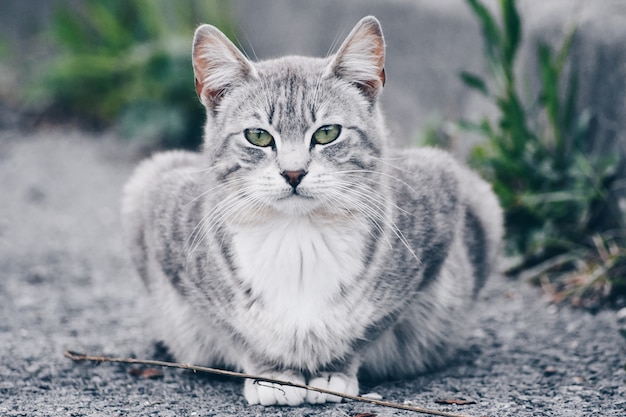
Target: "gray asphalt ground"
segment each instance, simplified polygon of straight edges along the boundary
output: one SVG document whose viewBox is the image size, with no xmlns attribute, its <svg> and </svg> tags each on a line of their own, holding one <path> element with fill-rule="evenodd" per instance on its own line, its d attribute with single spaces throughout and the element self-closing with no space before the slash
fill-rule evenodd
<svg viewBox="0 0 626 417">
<path fill-rule="evenodd" d="M 65 349 L 94 354 L 141 357 L 161 357 L 146 325 L 144 291 L 129 262 L 122 243 L 118 210 L 121 187 L 138 161 L 135 152 L 111 135 L 98 136 L 68 129 L 57 128 L 28 133 L 0 129 L 0 416 L 355 416 L 361 412 L 382 416 L 418 414 L 358 403 L 294 408 L 247 407 L 241 394 L 242 382 L 206 377 L 184 371 L 164 370 L 162 379 L 146 379 L 129 374 L 130 367 L 112 364 L 76 364 L 62 356 Z M 615 311 L 606 310 L 593 315 L 587 312 L 547 304 L 537 289 L 526 284 L 501 278 L 492 280 L 474 310 L 478 323 L 458 360 L 443 370 L 407 381 L 393 381 L 363 388 L 378 393 L 388 400 L 474 416 L 626 416 L 626 340 L 619 335 Z M 436 399 L 471 399 L 477 404 L 461 406 L 436 404 Z"/>
</svg>

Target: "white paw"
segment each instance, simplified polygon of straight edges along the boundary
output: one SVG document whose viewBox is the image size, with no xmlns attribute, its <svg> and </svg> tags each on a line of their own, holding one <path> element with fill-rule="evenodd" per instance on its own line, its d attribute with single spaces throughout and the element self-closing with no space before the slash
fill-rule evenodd
<svg viewBox="0 0 626 417">
<path fill-rule="evenodd" d="M 259 404 L 266 406 L 277 405 L 283 405 L 296 406 L 302 404 L 306 397 L 306 390 L 298 388 L 265 382 L 247 379 L 244 386 L 244 396 L 250 405 Z M 263 375 L 271 378 L 294 383 L 305 384 L 304 376 L 294 372 L 286 372 L 284 373 L 275 373 Z"/>
<path fill-rule="evenodd" d="M 308 385 L 319 388 L 356 396 L 359 390 L 358 381 L 356 376 L 350 376 L 339 373 L 323 373 L 318 377 L 312 378 Z M 308 390 L 306 394 L 306 402 L 314 404 L 320 404 L 328 402 L 341 402 L 342 398 L 338 396 Z"/>
</svg>

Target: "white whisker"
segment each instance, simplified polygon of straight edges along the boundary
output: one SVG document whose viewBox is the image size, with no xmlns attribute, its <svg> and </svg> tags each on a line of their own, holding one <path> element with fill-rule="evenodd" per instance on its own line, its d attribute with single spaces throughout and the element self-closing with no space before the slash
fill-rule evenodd
<svg viewBox="0 0 626 417">
<path fill-rule="evenodd" d="M 355 188 L 354 184 L 346 183 L 344 184 L 339 184 L 338 186 L 345 195 L 352 195 L 359 198 L 359 202 L 364 203 L 358 208 L 361 210 L 365 210 L 370 214 L 378 214 L 375 208 L 367 204 L 373 201 L 381 205 L 387 204 L 385 198 L 373 190 L 368 190 L 368 193 L 362 192 Z M 386 219 L 385 219 L 391 227 L 392 231 L 400 241 L 407 249 L 419 264 L 421 261 L 400 229 L 390 216 Z"/>
<path fill-rule="evenodd" d="M 332 174 L 363 174 L 367 173 L 372 174 L 377 174 L 395 181 L 405 186 L 416 195 L 421 195 L 414 187 L 402 180 L 394 176 L 384 172 L 379 171 L 367 170 L 345 170 L 343 171 L 337 171 Z"/>
</svg>

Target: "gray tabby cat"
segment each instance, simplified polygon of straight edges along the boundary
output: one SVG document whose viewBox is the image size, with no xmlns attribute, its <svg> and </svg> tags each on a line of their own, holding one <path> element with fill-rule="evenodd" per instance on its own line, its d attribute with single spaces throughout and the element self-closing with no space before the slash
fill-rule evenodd
<svg viewBox="0 0 626 417">
<path fill-rule="evenodd" d="M 290 57 L 252 63 L 216 28 L 206 24 L 197 29 L 193 44 L 193 64 L 197 92 L 207 114 L 203 152 L 162 152 L 141 165 L 124 190 L 123 217 L 133 260 L 152 297 L 162 338 L 178 360 L 230 368 L 357 395 L 358 376 L 377 379 L 407 377 L 444 364 L 453 354 L 465 317 L 496 262 L 501 234 L 501 210 L 489 186 L 447 154 L 433 149 L 416 149 L 392 153 L 386 148 L 387 134 L 377 102 L 385 81 L 384 65 L 385 45 L 379 22 L 368 16 L 358 23 L 335 55 L 325 58 Z M 249 404 L 297 404 L 339 401 L 338 397 L 287 387 L 276 387 L 247 380 L 243 392 Z"/>
</svg>

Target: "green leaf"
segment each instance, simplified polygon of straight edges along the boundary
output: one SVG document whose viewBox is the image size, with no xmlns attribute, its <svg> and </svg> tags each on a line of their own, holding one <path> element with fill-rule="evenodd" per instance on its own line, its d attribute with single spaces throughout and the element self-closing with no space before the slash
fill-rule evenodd
<svg viewBox="0 0 626 417">
<path fill-rule="evenodd" d="M 497 54 L 501 40 L 501 35 L 500 31 L 488 9 L 478 0 L 466 0 L 469 6 L 480 21 L 483 35 L 483 39 L 487 55 L 491 60 L 496 62 L 499 61 Z"/>
<path fill-rule="evenodd" d="M 560 75 L 567 59 L 569 55 L 574 38 L 576 34 L 576 29 L 574 28 L 568 33 L 562 46 L 558 53 L 555 61 L 558 74 Z"/>
<path fill-rule="evenodd" d="M 90 18 L 91 23 L 97 31 L 105 46 L 112 52 L 116 52 L 129 46 L 133 41 L 133 35 L 129 32 L 130 28 L 126 28 L 115 13 L 114 9 L 109 6 L 105 3 L 101 3 L 96 1 L 92 1 L 88 3 L 87 8 Z"/>
<path fill-rule="evenodd" d="M 136 6 L 139 11 L 139 15 L 142 25 L 142 27 L 146 32 L 147 37 L 152 38 L 158 38 L 163 36 L 172 29 L 167 22 L 166 16 L 164 16 L 164 8 L 168 6 L 162 2 L 157 2 L 154 0 L 134 0 Z"/>
<path fill-rule="evenodd" d="M 501 0 L 501 6 L 503 13 L 503 17 L 505 41 L 503 43 L 503 59 L 507 65 L 512 65 L 516 55 L 521 38 L 521 21 L 516 7 L 515 0 Z"/>
<path fill-rule="evenodd" d="M 489 95 L 489 91 L 487 86 L 483 79 L 471 73 L 463 71 L 459 75 L 465 85 L 476 90 L 480 92 L 485 96 Z"/>
<path fill-rule="evenodd" d="M 560 121 L 566 134 L 572 138 L 573 143 L 568 144 L 569 148 L 576 143 L 576 138 L 573 137 L 577 121 L 576 105 L 578 93 L 578 67 L 574 63 L 568 80 L 565 101 L 565 106 Z"/>
<path fill-rule="evenodd" d="M 560 159 L 566 156 L 564 154 L 566 146 L 560 114 L 561 101 L 559 93 L 559 74 L 558 69 L 554 63 L 552 49 L 546 44 L 542 42 L 538 46 L 538 57 L 542 86 L 542 91 L 541 95 L 543 101 L 555 144 L 556 157 Z"/>
<path fill-rule="evenodd" d="M 572 146 L 579 148 L 583 148 L 583 142 L 589 137 L 588 134 L 591 127 L 591 122 L 593 117 L 591 113 L 588 109 L 583 109 L 585 110 L 581 111 L 576 119 L 576 122 L 572 134 Z"/>
<path fill-rule="evenodd" d="M 492 139 L 494 132 L 490 122 L 486 119 L 484 119 L 479 123 L 472 122 L 465 120 L 460 120 L 458 123 L 459 128 L 468 132 L 476 133 L 481 135 L 487 139 Z"/>
<path fill-rule="evenodd" d="M 57 42 L 69 50 L 75 52 L 84 52 L 88 50 L 90 42 L 90 38 L 84 25 L 82 20 L 78 18 L 65 9 L 57 11 L 52 26 L 52 33 Z"/>
</svg>

